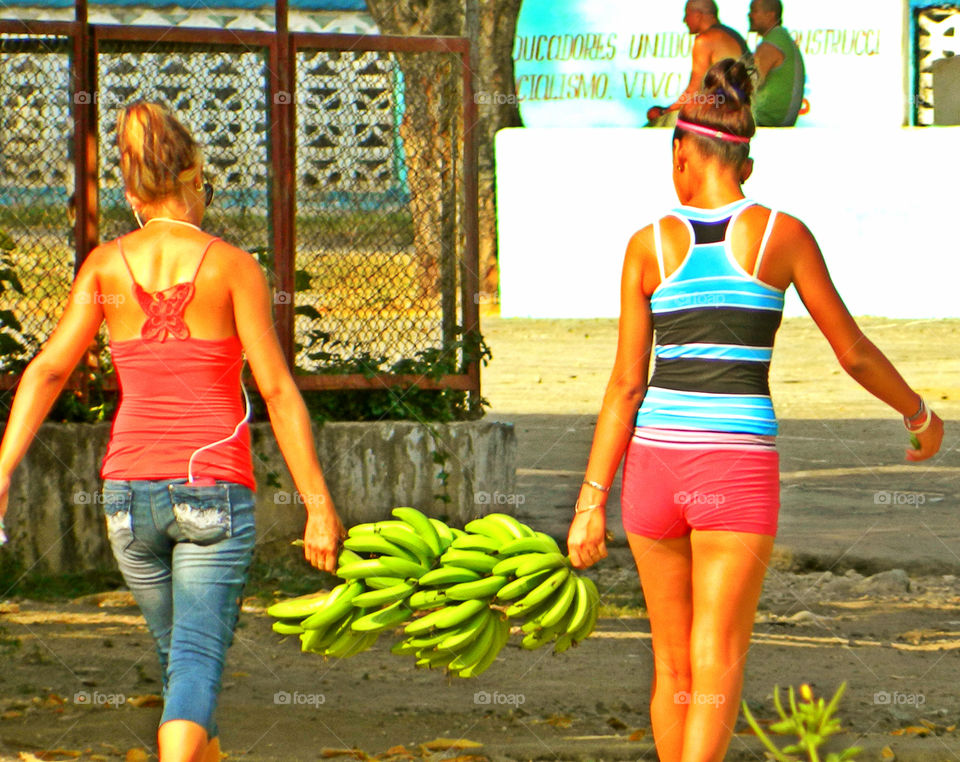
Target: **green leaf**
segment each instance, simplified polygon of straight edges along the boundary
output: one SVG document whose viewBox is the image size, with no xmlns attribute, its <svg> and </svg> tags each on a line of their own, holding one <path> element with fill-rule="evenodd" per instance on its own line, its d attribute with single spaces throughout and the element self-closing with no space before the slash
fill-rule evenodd
<svg viewBox="0 0 960 762">
<path fill-rule="evenodd" d="M 295 270 L 294 283 L 294 289 L 299 292 L 312 290 L 312 277 L 306 270 L 300 269 Z"/>
<path fill-rule="evenodd" d="M 322 314 L 311 305 L 299 305 L 294 308 L 294 315 L 304 316 L 315 320 L 322 318 Z"/>
<path fill-rule="evenodd" d="M 22 327 L 14 312 L 10 310 L 0 310 L 0 325 L 21 333 Z"/>
<path fill-rule="evenodd" d="M 24 293 L 22 285 L 15 271 L 9 267 L 0 268 L 0 282 L 8 282 L 12 288 L 19 293 Z"/>
</svg>

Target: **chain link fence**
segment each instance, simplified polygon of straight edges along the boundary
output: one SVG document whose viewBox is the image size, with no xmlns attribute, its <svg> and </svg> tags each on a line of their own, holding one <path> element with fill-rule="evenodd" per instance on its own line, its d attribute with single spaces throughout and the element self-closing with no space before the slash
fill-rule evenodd
<svg viewBox="0 0 960 762">
<path fill-rule="evenodd" d="M 15 280 L 0 276 L 0 372 L 19 371 L 53 329 L 55 317 L 64 303 L 74 272 L 72 200 L 74 184 L 70 78 L 71 40 L 67 37 L 22 38 L 0 34 L 0 216 L 0 230 L 8 235 L 11 248 L 0 270 L 12 270 Z"/>
<path fill-rule="evenodd" d="M 454 54 L 429 52 L 397 54 L 369 51 L 300 50 L 296 57 L 298 115 L 296 139 L 297 168 L 296 265 L 303 289 L 297 288 L 297 365 L 311 372 L 352 357 L 368 356 L 372 364 L 414 356 L 418 350 L 452 341 L 458 301 L 456 264 L 463 250 L 456 233 L 460 210 L 457 188 L 457 139 L 462 134 L 460 72 Z M 420 75 L 431 74 L 428 93 Z"/>
<path fill-rule="evenodd" d="M 267 94 L 268 86 L 267 51 L 235 46 L 226 47 L 122 41 L 101 41 L 97 61 L 100 200 L 99 229 L 101 241 L 108 241 L 133 229 L 137 224 L 125 199 L 116 140 L 116 126 L 120 108 L 140 100 L 161 102 L 171 108 L 203 147 L 205 179 L 214 186 L 214 202 L 204 215 L 203 229 L 262 257 L 270 248 L 268 124 Z"/>
<path fill-rule="evenodd" d="M 0 165 L 0 228 L 13 238 L 12 264 L 24 293 L 8 286 L 0 295 L 2 332 L 23 341 L 19 356 L 0 348 L 6 371 L 17 370 L 51 332 L 69 289 L 75 267 L 85 254 L 74 245 L 73 199 L 75 178 L 73 119 L 81 108 L 95 108 L 98 199 L 90 232 L 106 242 L 137 226 L 125 198 L 114 132 L 119 108 L 138 100 L 157 100 L 171 107 L 203 146 L 206 175 L 216 194 L 204 220 L 205 230 L 253 253 L 274 281 L 277 315 L 293 313 L 293 320 L 277 319 L 281 331 L 291 331 L 292 361 L 301 376 L 330 376 L 321 384 L 304 388 L 358 388 L 357 374 L 408 377 L 420 368 L 404 364 L 424 356 L 445 357 L 444 373 L 459 379 L 457 388 L 478 390 L 477 381 L 464 381 L 470 359 L 458 337 L 462 327 L 476 328 L 464 278 L 476 275 L 475 242 L 469 239 L 472 168 L 466 166 L 465 52 L 402 39 L 395 50 L 344 37 L 333 44 L 327 35 L 290 35 L 290 91 L 277 87 L 277 35 L 260 34 L 259 46 L 198 29 L 171 41 L 142 30 L 131 36 L 116 27 L 89 27 L 96 42 L 90 90 L 72 87 L 74 39 L 7 32 L 0 21 L 0 131 L 4 160 Z M 291 227 L 277 211 L 278 180 L 287 166 L 293 178 Z M 275 130 L 281 106 L 294 106 L 288 156 Z M 291 253 L 280 256 L 284 240 L 290 241 Z"/>
</svg>

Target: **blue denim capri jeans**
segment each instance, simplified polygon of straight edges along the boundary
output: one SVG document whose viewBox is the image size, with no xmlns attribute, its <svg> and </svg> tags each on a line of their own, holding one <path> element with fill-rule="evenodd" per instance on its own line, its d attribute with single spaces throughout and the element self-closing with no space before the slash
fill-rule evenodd
<svg viewBox="0 0 960 762">
<path fill-rule="evenodd" d="M 254 545 L 254 492 L 246 486 L 223 481 L 207 486 L 188 485 L 185 479 L 167 480 L 105 480 L 103 488 L 103 503 L 109 538 L 120 569 L 141 610 L 154 639 L 162 671 L 164 704 L 161 724 L 171 720 L 189 720 L 206 728 L 209 739 L 219 734 L 214 717 L 227 650 L 232 641 Z"/>
</svg>

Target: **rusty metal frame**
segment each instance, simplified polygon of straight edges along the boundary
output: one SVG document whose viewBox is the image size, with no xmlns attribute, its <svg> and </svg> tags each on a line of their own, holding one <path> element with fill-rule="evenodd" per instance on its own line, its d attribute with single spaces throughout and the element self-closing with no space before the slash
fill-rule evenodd
<svg viewBox="0 0 960 762">
<path fill-rule="evenodd" d="M 476 121 L 476 105 L 473 100 L 472 75 L 469 62 L 470 42 L 466 38 L 445 36 L 419 37 L 376 35 L 292 33 L 291 60 L 295 61 L 297 50 L 343 50 L 355 52 L 432 52 L 456 54 L 460 56 L 463 81 L 463 110 L 462 114 L 464 134 L 463 158 L 464 208 L 464 256 L 461 265 L 461 305 L 464 333 L 479 332 L 479 308 L 475 296 L 479 290 L 478 197 L 477 158 L 474 140 L 474 128 Z M 343 375 L 296 375 L 297 386 L 304 390 L 349 389 L 385 389 L 397 386 L 412 386 L 427 390 L 451 389 L 469 392 L 479 397 L 480 387 L 480 364 L 476 359 L 467 364 L 462 373 L 446 375 L 434 380 L 425 376 L 381 374 L 367 376 L 359 374 Z"/>
<path fill-rule="evenodd" d="M 474 133 L 477 116 L 473 95 L 469 40 L 458 37 L 415 37 L 375 35 L 290 33 L 287 26 L 288 0 L 276 0 L 276 32 L 197 28 L 99 25 L 87 23 L 87 0 L 75 0 L 75 22 L 59 22 L 20 20 L 0 20 L 0 34 L 70 36 L 73 50 L 72 93 L 97 93 L 97 65 L 100 41 L 163 42 L 266 48 L 268 59 L 269 136 L 271 175 L 272 240 L 278 289 L 290 295 L 275 306 L 275 323 L 285 359 L 294 371 L 295 178 L 296 58 L 297 49 L 396 52 L 436 52 L 457 54 L 461 61 L 463 96 L 463 220 L 465 246 L 461 263 L 461 310 L 464 333 L 479 332 L 479 309 L 475 297 L 479 290 L 477 162 Z M 98 119 L 96 98 L 73 98 L 72 111 L 76 126 L 74 140 L 76 171 L 75 201 L 76 207 L 76 271 L 98 242 Z M 465 366 L 462 373 L 433 378 L 418 375 L 294 374 L 297 385 L 302 390 L 386 389 L 399 386 L 431 390 L 454 389 L 480 395 L 480 365 L 476 359 Z M 76 371 L 65 388 L 75 389 L 83 386 L 82 373 Z M 0 389 L 15 386 L 19 376 L 0 377 Z"/>
</svg>

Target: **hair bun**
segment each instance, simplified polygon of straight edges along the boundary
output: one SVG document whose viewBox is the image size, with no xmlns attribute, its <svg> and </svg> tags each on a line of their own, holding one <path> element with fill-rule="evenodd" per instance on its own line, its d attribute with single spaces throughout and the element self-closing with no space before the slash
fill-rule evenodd
<svg viewBox="0 0 960 762">
<path fill-rule="evenodd" d="M 752 71 L 753 67 L 743 58 L 737 60 L 729 58 L 716 63 L 708 71 L 703 82 L 703 90 L 723 96 L 724 102 L 729 110 L 737 110 L 750 106 L 754 88 Z"/>
</svg>

